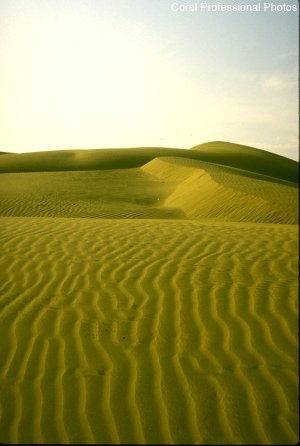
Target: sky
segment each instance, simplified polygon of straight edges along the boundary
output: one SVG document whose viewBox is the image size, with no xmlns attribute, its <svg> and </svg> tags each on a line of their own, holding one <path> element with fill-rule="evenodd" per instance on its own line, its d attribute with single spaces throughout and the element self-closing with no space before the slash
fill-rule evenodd
<svg viewBox="0 0 300 446">
<path fill-rule="evenodd" d="M 298 11 L 284 11 L 283 4 L 299 9 L 298 0 L 273 1 L 272 9 L 265 10 L 266 2 L 246 1 L 210 1 L 204 2 L 161 0 L 0 0 L 0 150 L 20 153 L 45 150 L 156 146 L 163 147 L 189 148 L 204 142 L 220 140 L 253 146 L 298 160 Z M 209 11 L 205 4 L 210 5 L 233 6 L 260 5 L 261 11 Z M 186 8 L 190 4 L 190 11 L 177 10 Z"/>
</svg>

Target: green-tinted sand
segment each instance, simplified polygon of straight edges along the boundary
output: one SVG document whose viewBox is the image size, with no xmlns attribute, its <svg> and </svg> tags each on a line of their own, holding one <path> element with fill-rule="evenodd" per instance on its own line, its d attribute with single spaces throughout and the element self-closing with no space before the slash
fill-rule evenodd
<svg viewBox="0 0 300 446">
<path fill-rule="evenodd" d="M 262 151 L 225 143 L 210 143 L 187 151 L 176 149 L 121 149 L 113 151 L 69 151 L 23 155 L 3 154 L 0 158 L 0 205 L 0 443 L 23 443 L 295 444 L 298 440 L 298 209 L 297 163 Z"/>
</svg>

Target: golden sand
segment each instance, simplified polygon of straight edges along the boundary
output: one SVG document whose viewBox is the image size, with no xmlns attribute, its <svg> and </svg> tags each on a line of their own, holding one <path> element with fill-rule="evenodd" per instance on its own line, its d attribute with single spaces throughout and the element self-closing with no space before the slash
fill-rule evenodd
<svg viewBox="0 0 300 446">
<path fill-rule="evenodd" d="M 0 174 L 0 339 L 0 441 L 4 443 L 251 444 L 295 444 L 298 440 L 298 271 L 297 189 L 294 184 L 203 162 L 159 158 L 139 168 L 107 171 L 8 173 Z"/>
</svg>

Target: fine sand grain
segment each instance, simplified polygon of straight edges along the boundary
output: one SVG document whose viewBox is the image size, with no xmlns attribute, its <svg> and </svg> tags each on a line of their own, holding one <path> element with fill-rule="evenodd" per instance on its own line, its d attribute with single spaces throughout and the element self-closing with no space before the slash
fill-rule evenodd
<svg viewBox="0 0 300 446">
<path fill-rule="evenodd" d="M 0 443 L 247 444 L 295 444 L 298 440 L 298 261 L 297 188 L 295 183 L 279 176 L 271 177 L 258 171 L 172 156 L 149 159 L 143 166 L 124 169 L 18 172 L 8 172 L 0 174 Z"/>
</svg>

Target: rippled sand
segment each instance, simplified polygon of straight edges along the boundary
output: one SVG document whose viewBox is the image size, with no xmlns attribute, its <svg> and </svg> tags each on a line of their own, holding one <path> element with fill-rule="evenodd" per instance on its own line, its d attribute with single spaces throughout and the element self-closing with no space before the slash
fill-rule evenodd
<svg viewBox="0 0 300 446">
<path fill-rule="evenodd" d="M 0 441 L 6 443 L 33 443 L 294 444 L 298 441 L 298 261 L 297 188 L 285 180 L 265 177 L 195 160 L 155 159 L 140 167 L 120 170 L 4 173 L 0 175 L 0 430 Z"/>
</svg>

